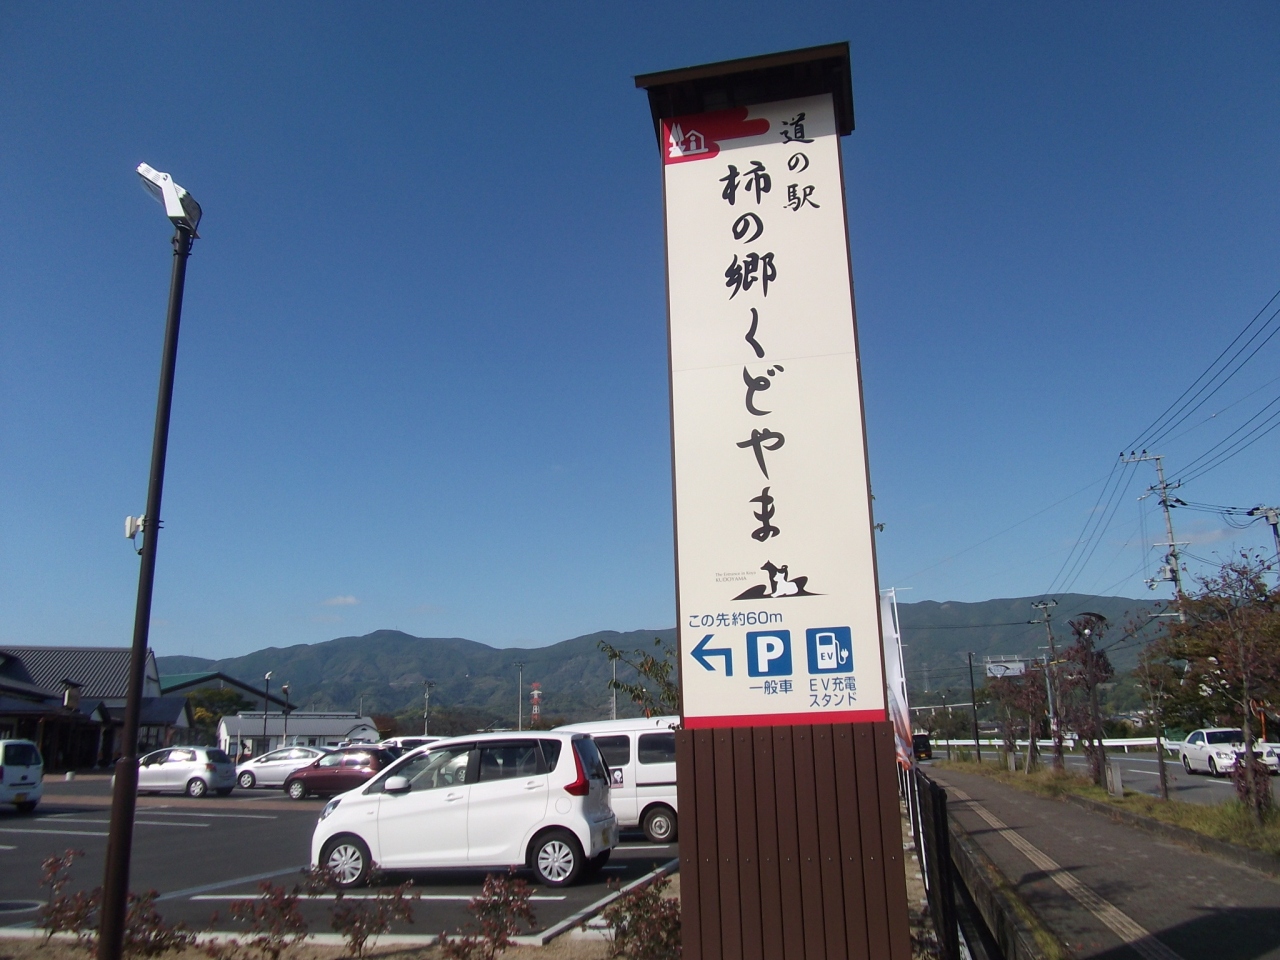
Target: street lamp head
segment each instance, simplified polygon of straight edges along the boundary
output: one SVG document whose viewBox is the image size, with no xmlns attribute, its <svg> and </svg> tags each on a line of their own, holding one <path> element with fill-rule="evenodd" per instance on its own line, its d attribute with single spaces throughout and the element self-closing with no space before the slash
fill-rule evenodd
<svg viewBox="0 0 1280 960">
<path fill-rule="evenodd" d="M 141 163 L 136 169 L 146 190 L 165 207 L 166 214 L 175 225 L 190 232 L 193 236 L 198 237 L 197 227 L 202 215 L 201 207 L 187 191 L 175 182 L 170 175 L 156 170 L 146 163 Z"/>
<path fill-rule="evenodd" d="M 264 680 L 269 681 L 272 677 L 274 672 L 270 671 L 265 674 Z"/>
</svg>

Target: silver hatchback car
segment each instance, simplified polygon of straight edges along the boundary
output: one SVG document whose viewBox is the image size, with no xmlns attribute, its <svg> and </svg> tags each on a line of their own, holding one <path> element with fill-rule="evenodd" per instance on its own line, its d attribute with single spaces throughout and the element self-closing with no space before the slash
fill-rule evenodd
<svg viewBox="0 0 1280 960">
<path fill-rule="evenodd" d="M 302 767 L 308 766 L 320 757 L 332 751 L 328 747 L 308 746 L 283 747 L 241 763 L 236 768 L 237 782 L 240 787 L 246 789 L 257 787 L 281 787 L 290 773 Z"/>
<path fill-rule="evenodd" d="M 211 790 L 222 796 L 230 795 L 235 785 L 235 767 L 229 756 L 219 748 L 198 746 L 182 746 L 158 750 L 139 758 L 138 792 L 175 792 L 198 798 L 204 796 Z"/>
</svg>

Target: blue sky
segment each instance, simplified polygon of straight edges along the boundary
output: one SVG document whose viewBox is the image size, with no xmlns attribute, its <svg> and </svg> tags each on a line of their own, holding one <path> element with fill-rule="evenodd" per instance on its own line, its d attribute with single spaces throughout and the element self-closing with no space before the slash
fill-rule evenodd
<svg viewBox="0 0 1280 960">
<path fill-rule="evenodd" d="M 385 628 L 533 646 L 600 629 L 660 628 L 674 624 L 660 174 L 646 100 L 633 74 L 841 40 L 851 41 L 857 130 L 843 142 L 870 450 L 882 585 L 910 588 L 900 599 L 974 600 L 1063 590 L 1144 595 L 1162 533 L 1153 501 L 1135 499 L 1155 477 L 1151 464 L 1131 468 L 1079 572 L 1061 571 L 1117 458 L 1280 289 L 1280 9 L 1273 4 L 740 4 L 5 4 L 0 28 L 0 642 L 125 644 L 131 631 L 138 561 L 122 535 L 124 515 L 143 511 L 169 262 L 168 225 L 131 172 L 140 160 L 172 173 L 206 209 L 188 278 L 151 639 L 158 652 L 219 656 Z M 1280 393 L 1277 337 L 1159 446 L 1174 476 Z M 1182 488 L 1187 501 L 1243 506 L 1278 502 L 1279 430 Z M 1238 532 L 1213 513 L 1179 511 L 1178 536 L 1198 558 L 1271 545 L 1264 525 Z"/>
</svg>

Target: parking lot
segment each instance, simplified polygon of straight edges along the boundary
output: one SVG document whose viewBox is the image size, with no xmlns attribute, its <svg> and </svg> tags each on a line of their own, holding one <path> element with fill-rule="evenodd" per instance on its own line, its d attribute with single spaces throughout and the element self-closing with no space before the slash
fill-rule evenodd
<svg viewBox="0 0 1280 960">
<path fill-rule="evenodd" d="M 210 918 L 216 911 L 223 919 L 214 929 L 233 929 L 229 916 L 230 902 L 256 896 L 260 880 L 292 887 L 308 860 L 311 834 L 324 800 L 291 801 L 278 791 L 238 789 L 227 798 L 139 797 L 134 838 L 131 890 L 158 890 L 159 910 L 167 920 L 183 920 L 194 929 L 210 929 Z M 71 848 L 85 852 L 73 869 L 73 889 L 87 889 L 101 884 L 109 816 L 109 778 L 97 774 L 70 781 L 46 780 L 44 800 L 33 815 L 19 816 L 9 808 L 0 811 L 0 926 L 32 926 L 44 893 L 37 887 L 43 859 Z M 600 876 L 563 889 L 537 886 L 528 870 L 520 873 L 531 883 L 538 930 L 545 929 L 608 894 L 610 881 L 630 882 L 677 856 L 677 845 L 651 845 L 640 835 L 625 837 Z M 486 873 L 478 870 L 443 870 L 413 875 L 413 891 L 421 896 L 412 927 L 397 928 L 397 932 L 431 935 L 464 927 L 471 918 L 466 903 L 479 892 Z M 326 904 L 315 901 L 304 908 L 314 932 L 329 932 Z"/>
</svg>

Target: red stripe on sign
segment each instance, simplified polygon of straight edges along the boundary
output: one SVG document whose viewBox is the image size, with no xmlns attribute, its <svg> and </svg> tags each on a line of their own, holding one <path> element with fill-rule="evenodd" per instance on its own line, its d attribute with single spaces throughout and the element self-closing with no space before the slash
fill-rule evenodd
<svg viewBox="0 0 1280 960">
<path fill-rule="evenodd" d="M 721 141 L 762 135 L 769 132 L 770 124 L 767 118 L 747 119 L 748 107 L 742 107 L 696 115 L 663 120 L 663 156 L 665 165 L 713 158 L 719 153 Z"/>
<path fill-rule="evenodd" d="M 839 723 L 865 723 L 886 721 L 886 713 L 884 709 L 868 710 L 763 714 L 757 715 L 708 716 L 688 717 L 683 718 L 683 727 L 687 729 L 781 726 L 794 726 Z"/>
</svg>

